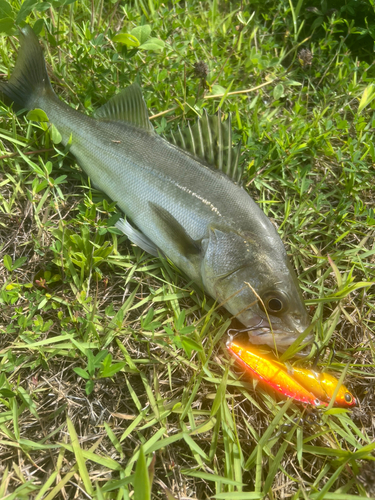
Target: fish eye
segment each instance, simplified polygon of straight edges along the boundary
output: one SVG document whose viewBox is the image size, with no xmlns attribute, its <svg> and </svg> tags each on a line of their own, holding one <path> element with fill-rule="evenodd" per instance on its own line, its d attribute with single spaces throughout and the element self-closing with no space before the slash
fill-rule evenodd
<svg viewBox="0 0 375 500">
<path fill-rule="evenodd" d="M 283 305 L 280 299 L 276 298 L 271 298 L 268 302 L 268 309 L 274 312 L 279 312 L 282 310 L 283 306 Z"/>
<path fill-rule="evenodd" d="M 348 404 L 352 403 L 353 399 L 352 395 L 350 393 L 346 392 L 344 396 L 345 402 L 350 403 Z"/>
<path fill-rule="evenodd" d="M 259 305 L 262 310 L 266 309 L 268 313 L 276 315 L 282 313 L 286 311 L 286 299 L 281 293 L 277 292 L 270 292 L 265 294 L 262 298 L 263 304 L 259 300 Z"/>
</svg>

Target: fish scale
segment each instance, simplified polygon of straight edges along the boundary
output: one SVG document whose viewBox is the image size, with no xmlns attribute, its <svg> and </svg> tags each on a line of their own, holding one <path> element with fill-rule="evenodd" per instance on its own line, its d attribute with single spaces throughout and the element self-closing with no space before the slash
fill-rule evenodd
<svg viewBox="0 0 375 500">
<path fill-rule="evenodd" d="M 259 344 L 265 343 L 283 349 L 290 345 L 310 324 L 297 279 L 275 227 L 249 195 L 239 184 L 241 170 L 238 166 L 241 145 L 233 149 L 230 117 L 225 122 L 220 111 L 214 118 L 204 114 L 196 124 L 182 129 L 176 136 L 174 145 L 156 134 L 148 117 L 148 112 L 139 86 L 135 83 L 115 96 L 91 117 L 81 114 L 59 100 L 53 91 L 47 73 L 41 47 L 32 29 L 27 26 L 20 30 L 20 48 L 16 65 L 9 82 L 0 83 L 0 94 L 4 100 L 25 109 L 42 108 L 61 134 L 63 144 L 68 144 L 78 163 L 89 176 L 94 186 L 108 195 L 126 215 L 127 221 L 121 220 L 116 224 L 133 242 L 154 255 L 162 253 L 248 328 L 250 341 Z"/>
</svg>

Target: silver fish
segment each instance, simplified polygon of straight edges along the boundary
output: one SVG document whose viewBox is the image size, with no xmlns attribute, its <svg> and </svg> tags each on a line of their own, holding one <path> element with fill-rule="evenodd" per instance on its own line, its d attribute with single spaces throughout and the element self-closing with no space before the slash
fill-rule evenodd
<svg viewBox="0 0 375 500">
<path fill-rule="evenodd" d="M 310 325 L 296 276 L 275 227 L 243 188 L 238 184 L 241 174 L 238 164 L 240 148 L 233 149 L 230 119 L 224 122 L 220 113 L 212 118 L 205 115 L 192 127 L 178 133 L 173 144 L 157 135 L 148 117 L 148 112 L 139 86 L 134 84 L 115 96 L 91 117 L 81 114 L 58 99 L 51 86 L 46 69 L 42 49 L 32 29 L 27 25 L 20 33 L 21 46 L 15 68 L 9 82 L 0 83 L 0 92 L 5 100 L 14 102 L 16 106 L 28 109 L 41 108 L 62 135 L 62 142 L 66 145 L 71 138 L 71 151 L 94 185 L 114 200 L 136 227 L 122 220 L 117 225 L 132 241 L 151 254 L 162 253 L 221 304 L 248 329 L 251 342 L 286 348 Z"/>
</svg>

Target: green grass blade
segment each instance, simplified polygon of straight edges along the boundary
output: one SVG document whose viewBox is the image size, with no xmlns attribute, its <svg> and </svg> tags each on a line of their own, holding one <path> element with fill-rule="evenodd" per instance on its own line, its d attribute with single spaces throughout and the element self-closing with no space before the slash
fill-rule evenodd
<svg viewBox="0 0 375 500">
<path fill-rule="evenodd" d="M 68 416 L 67 421 L 68 430 L 72 445 L 72 449 L 74 453 L 77 463 L 80 476 L 84 484 L 86 490 L 91 496 L 94 491 L 86 465 L 86 463 L 83 455 L 83 451 L 80 447 L 78 437 L 73 424 Z"/>
<path fill-rule="evenodd" d="M 139 456 L 136 465 L 133 484 L 134 488 L 134 500 L 151 500 L 151 488 L 146 460 L 143 447 L 142 445 L 139 451 Z"/>
</svg>

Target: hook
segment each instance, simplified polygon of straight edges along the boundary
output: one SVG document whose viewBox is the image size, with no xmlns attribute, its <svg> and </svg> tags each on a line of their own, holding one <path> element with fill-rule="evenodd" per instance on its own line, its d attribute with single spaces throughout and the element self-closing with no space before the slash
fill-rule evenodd
<svg viewBox="0 0 375 500">
<path fill-rule="evenodd" d="M 239 334 L 255 330 L 262 324 L 263 320 L 264 319 L 260 319 L 258 323 L 255 325 L 248 327 L 244 329 L 239 330 L 235 329 L 228 329 L 227 334 L 233 338 Z M 235 334 L 231 334 L 231 332 L 235 332 Z"/>
<path fill-rule="evenodd" d="M 319 347 L 316 341 L 312 342 L 316 345 L 317 349 L 317 353 L 315 357 L 314 361 L 312 365 L 312 370 L 317 371 L 318 371 L 317 366 L 319 359 L 323 351 L 325 351 L 330 348 L 326 344 L 319 348 Z M 331 349 L 330 358 L 327 364 L 330 365 L 335 355 L 335 350 L 333 346 Z"/>
</svg>

